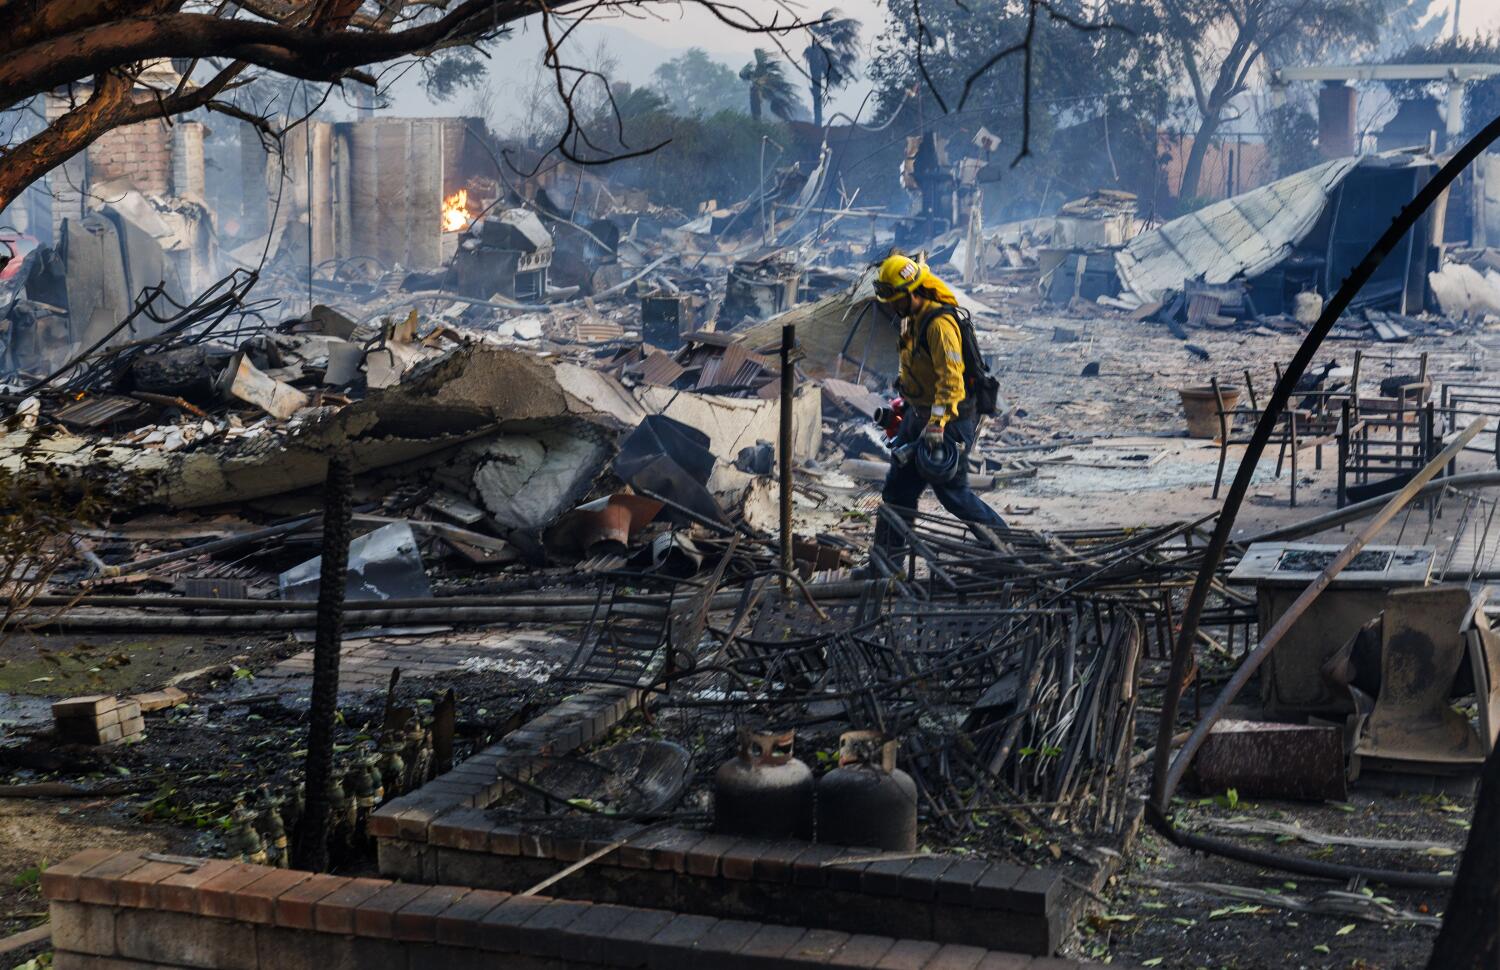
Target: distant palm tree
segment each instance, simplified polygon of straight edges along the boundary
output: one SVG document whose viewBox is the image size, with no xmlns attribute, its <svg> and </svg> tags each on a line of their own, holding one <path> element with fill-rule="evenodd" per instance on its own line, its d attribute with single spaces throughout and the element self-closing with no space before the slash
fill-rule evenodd
<svg viewBox="0 0 1500 970">
<path fill-rule="evenodd" d="M 823 123 L 823 109 L 828 95 L 852 81 L 859 54 L 858 41 L 861 24 L 857 19 L 843 17 L 840 10 L 832 8 L 825 12 L 817 23 L 809 27 L 812 40 L 803 53 L 810 78 L 814 124 L 821 128 Z"/>
<path fill-rule="evenodd" d="M 787 121 L 796 114 L 798 108 L 795 90 L 784 75 L 782 65 L 771 52 L 757 48 L 754 52 L 755 60 L 741 69 L 739 77 L 749 83 L 750 113 L 752 118 L 758 121 L 762 118 L 762 107 L 774 116 Z"/>
</svg>

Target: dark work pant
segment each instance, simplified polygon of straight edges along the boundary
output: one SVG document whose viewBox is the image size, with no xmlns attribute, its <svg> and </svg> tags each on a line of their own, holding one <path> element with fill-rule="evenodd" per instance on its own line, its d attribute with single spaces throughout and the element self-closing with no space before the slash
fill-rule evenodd
<svg viewBox="0 0 1500 970">
<path fill-rule="evenodd" d="M 961 521 L 996 528 L 1005 528 L 1004 520 L 968 487 L 967 457 L 976 439 L 976 420 L 972 417 L 957 416 L 949 421 L 945 429 L 945 437 L 957 444 L 961 455 L 959 471 L 952 481 L 943 485 L 932 485 L 920 475 L 914 458 L 900 465 L 893 458 L 882 494 L 883 503 L 910 521 L 924 490 L 930 486 L 943 507 Z M 919 416 L 909 411 L 893 444 L 893 449 L 920 439 L 926 420 L 917 420 Z M 885 522 L 877 522 L 876 543 L 884 547 L 901 546 L 901 540 Z"/>
</svg>

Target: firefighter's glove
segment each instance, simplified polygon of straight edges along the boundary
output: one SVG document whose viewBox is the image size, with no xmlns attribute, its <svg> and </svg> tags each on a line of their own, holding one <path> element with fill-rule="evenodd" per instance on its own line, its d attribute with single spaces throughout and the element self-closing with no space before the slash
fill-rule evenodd
<svg viewBox="0 0 1500 970">
<path fill-rule="evenodd" d="M 929 450 L 936 450 L 942 446 L 945 434 L 943 424 L 935 419 L 928 422 L 922 433 L 922 440 Z"/>
</svg>

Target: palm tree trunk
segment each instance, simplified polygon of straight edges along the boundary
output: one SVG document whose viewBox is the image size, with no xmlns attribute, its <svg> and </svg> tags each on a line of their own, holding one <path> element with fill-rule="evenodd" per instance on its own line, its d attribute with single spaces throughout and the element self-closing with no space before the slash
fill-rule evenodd
<svg viewBox="0 0 1500 970">
<path fill-rule="evenodd" d="M 761 98 L 759 89 L 755 82 L 752 82 L 749 93 L 750 99 L 750 114 L 753 121 L 761 121 Z"/>
<path fill-rule="evenodd" d="M 823 97 L 822 86 L 816 76 L 811 81 L 811 101 L 814 125 L 820 130 L 823 126 Z"/>
</svg>

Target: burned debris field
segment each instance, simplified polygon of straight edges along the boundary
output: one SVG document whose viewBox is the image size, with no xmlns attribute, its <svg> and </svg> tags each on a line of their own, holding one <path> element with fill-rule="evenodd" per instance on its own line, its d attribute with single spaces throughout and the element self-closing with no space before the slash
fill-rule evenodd
<svg viewBox="0 0 1500 970">
<path fill-rule="evenodd" d="M 0 833 L 0 970 L 325 970 L 329 967 L 725 968 L 1465 970 L 1500 965 L 1500 756 L 1500 378 L 1500 13 L 1446 0 L 975 0 L 914 6 L 863 0 L 826 10 L 774 3 L 241 2 L 134 6 L 0 2 Z"/>
</svg>

